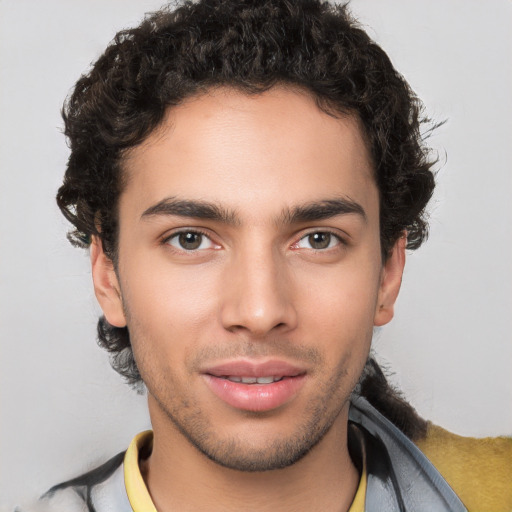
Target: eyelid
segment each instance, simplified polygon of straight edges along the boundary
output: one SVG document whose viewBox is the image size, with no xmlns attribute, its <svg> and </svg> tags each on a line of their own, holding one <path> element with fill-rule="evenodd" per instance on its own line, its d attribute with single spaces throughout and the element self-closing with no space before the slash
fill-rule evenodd
<svg viewBox="0 0 512 512">
<path fill-rule="evenodd" d="M 346 246 L 348 245 L 348 239 L 351 237 L 345 233 L 340 233 L 338 229 L 318 227 L 316 228 L 311 228 L 306 231 L 301 233 L 300 236 L 296 237 L 294 242 L 291 247 L 294 248 L 301 249 L 298 246 L 299 242 L 308 237 L 314 234 L 319 233 L 325 233 L 329 234 L 337 239 L 339 243 L 335 247 L 339 245 Z M 311 248 L 311 250 L 316 251 L 326 251 L 335 248 L 333 247 L 323 249 L 315 249 Z"/>
<path fill-rule="evenodd" d="M 184 253 L 191 253 L 198 252 L 198 249 L 192 250 L 187 250 L 183 248 L 174 247 L 168 242 L 172 239 L 177 238 L 180 234 L 187 233 L 192 233 L 201 235 L 209 240 L 213 246 L 209 248 L 220 248 L 220 244 L 214 241 L 211 232 L 199 227 L 179 227 L 181 228 L 176 228 L 170 232 L 167 233 L 161 237 L 161 244 L 170 246 L 171 248 Z M 200 250 L 206 250 L 205 248 Z"/>
</svg>

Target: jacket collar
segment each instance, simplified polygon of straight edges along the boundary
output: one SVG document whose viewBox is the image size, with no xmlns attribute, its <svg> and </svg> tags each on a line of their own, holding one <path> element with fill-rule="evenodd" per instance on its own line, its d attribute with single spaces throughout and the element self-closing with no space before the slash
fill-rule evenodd
<svg viewBox="0 0 512 512">
<path fill-rule="evenodd" d="M 349 432 L 349 446 L 357 434 L 354 428 L 362 435 L 365 448 L 367 473 L 366 510 L 384 512 L 426 511 L 447 512 L 467 512 L 466 508 L 438 471 L 420 450 L 399 429 L 380 413 L 365 399 L 359 396 L 352 396 L 349 417 L 351 425 Z"/>
</svg>

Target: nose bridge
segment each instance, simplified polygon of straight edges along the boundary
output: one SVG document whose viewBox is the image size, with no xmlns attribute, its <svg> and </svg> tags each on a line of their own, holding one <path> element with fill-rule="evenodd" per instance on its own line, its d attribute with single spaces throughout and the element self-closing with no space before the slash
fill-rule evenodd
<svg viewBox="0 0 512 512">
<path fill-rule="evenodd" d="M 281 254 L 271 244 L 257 243 L 246 244 L 234 254 L 227 271 L 222 309 L 222 320 L 224 327 L 230 330 L 244 329 L 256 336 L 265 335 L 275 328 L 289 329 L 294 327 L 296 320 L 296 316 L 292 301 L 290 285 L 285 256 Z"/>
</svg>

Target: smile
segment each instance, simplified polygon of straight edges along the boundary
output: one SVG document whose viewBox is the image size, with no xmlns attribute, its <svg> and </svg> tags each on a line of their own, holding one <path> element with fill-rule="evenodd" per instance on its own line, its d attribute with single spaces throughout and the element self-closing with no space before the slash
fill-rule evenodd
<svg viewBox="0 0 512 512">
<path fill-rule="evenodd" d="M 280 360 L 271 360 L 259 361 L 242 359 L 222 362 L 213 366 L 205 368 L 201 372 L 206 385 L 214 396 L 230 407 L 242 411 L 262 412 L 277 409 L 292 401 L 300 391 L 308 378 L 305 368 Z"/>
</svg>

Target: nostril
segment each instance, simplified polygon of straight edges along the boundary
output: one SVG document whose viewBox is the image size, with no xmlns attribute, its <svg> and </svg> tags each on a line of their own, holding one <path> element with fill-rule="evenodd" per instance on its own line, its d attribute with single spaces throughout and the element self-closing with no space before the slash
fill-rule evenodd
<svg viewBox="0 0 512 512">
<path fill-rule="evenodd" d="M 244 326 L 240 325 L 231 325 L 226 328 L 226 330 L 232 333 L 235 333 L 241 331 L 247 330 Z"/>
</svg>

